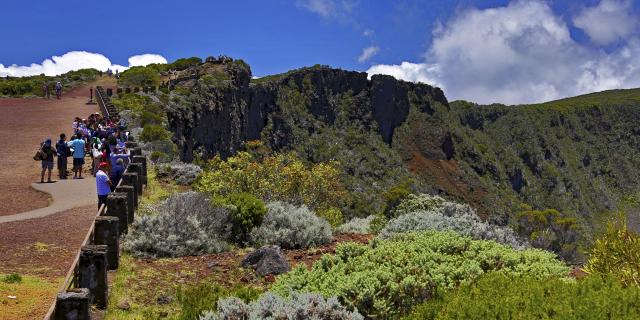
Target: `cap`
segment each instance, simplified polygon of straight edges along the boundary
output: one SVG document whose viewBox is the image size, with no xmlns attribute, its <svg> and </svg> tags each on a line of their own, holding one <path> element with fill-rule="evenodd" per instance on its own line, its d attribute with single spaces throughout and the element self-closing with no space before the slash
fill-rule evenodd
<svg viewBox="0 0 640 320">
<path fill-rule="evenodd" d="M 106 162 L 102 162 L 99 164 L 99 168 L 108 167 L 108 163 Z"/>
</svg>

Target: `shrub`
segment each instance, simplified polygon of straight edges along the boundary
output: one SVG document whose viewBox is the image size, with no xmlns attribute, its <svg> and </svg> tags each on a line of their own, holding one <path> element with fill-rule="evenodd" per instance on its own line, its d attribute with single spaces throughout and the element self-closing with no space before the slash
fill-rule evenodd
<svg viewBox="0 0 640 320">
<path fill-rule="evenodd" d="M 154 68 L 154 65 L 132 67 L 125 71 L 121 73 L 120 77 L 118 80 L 118 84 L 122 86 L 129 87 L 136 87 L 155 86 L 159 84 L 160 80 L 158 70 Z"/>
<path fill-rule="evenodd" d="M 605 234 L 596 239 L 595 243 L 591 251 L 590 256 L 584 269 L 587 273 L 603 275 L 609 275 L 618 278 L 624 285 L 631 285 L 640 286 L 640 235 L 628 229 L 626 219 L 620 219 L 620 221 L 609 221 Z"/>
<path fill-rule="evenodd" d="M 179 319 L 188 320 L 197 319 L 204 311 L 217 308 L 217 303 L 219 299 L 232 296 L 237 297 L 242 301 L 247 302 L 257 299 L 261 291 L 252 287 L 239 286 L 229 289 L 220 286 L 209 282 L 202 282 L 194 285 L 183 287 L 178 287 L 176 297 L 181 310 Z"/>
<path fill-rule="evenodd" d="M 333 228 L 335 228 L 339 226 L 343 221 L 343 217 L 342 213 L 339 208 L 331 207 L 330 208 L 322 210 L 317 211 L 317 216 L 322 218 L 326 220 L 331 226 Z"/>
<path fill-rule="evenodd" d="M 223 239 L 229 238 L 231 226 L 229 210 L 223 207 L 213 207 L 210 202 L 204 194 L 193 192 L 187 192 L 172 195 L 160 204 L 150 208 L 150 214 L 137 216 L 124 240 L 124 248 L 137 257 L 176 257 L 226 251 L 230 247 Z"/>
<path fill-rule="evenodd" d="M 240 299 L 233 297 L 218 301 L 217 312 L 207 312 L 199 320 L 218 320 L 241 319 L 260 319 L 321 320 L 329 319 L 336 320 L 358 320 L 365 319 L 357 311 L 349 312 L 338 301 L 335 297 L 325 300 L 321 295 L 312 293 L 293 293 L 289 299 L 283 298 L 280 296 L 267 293 L 258 300 L 247 304 Z"/>
<path fill-rule="evenodd" d="M 258 227 L 262 222 L 267 209 L 262 201 L 249 193 L 235 193 L 228 196 L 225 200 L 227 204 L 231 206 L 231 220 L 233 227 L 233 236 L 235 240 L 241 243 L 247 242 L 249 239 L 249 234 L 253 228 Z"/>
<path fill-rule="evenodd" d="M 199 178 L 194 186 L 197 190 L 210 193 L 214 196 L 226 196 L 232 193 L 245 192 L 257 195 L 265 201 L 281 201 L 299 205 L 306 205 L 313 210 L 324 210 L 331 207 L 339 207 L 345 198 L 346 194 L 339 175 L 339 165 L 334 162 L 329 162 L 307 165 L 300 160 L 294 153 L 286 153 L 273 155 L 258 159 L 248 152 L 240 152 L 235 156 L 223 161 L 220 157 L 216 157 L 209 161 L 205 170 Z"/>
<path fill-rule="evenodd" d="M 285 295 L 292 291 L 317 292 L 326 297 L 336 296 L 343 305 L 350 309 L 356 309 L 366 317 L 385 319 L 392 318 L 409 311 L 414 305 L 431 297 L 437 288 L 452 288 L 463 282 L 472 280 L 485 273 L 499 270 L 505 273 L 517 275 L 522 274 L 538 278 L 544 278 L 550 276 L 564 276 L 569 270 L 567 266 L 555 259 L 552 253 L 536 249 L 517 251 L 493 241 L 476 240 L 451 232 L 423 232 L 399 234 L 387 240 L 374 240 L 367 246 L 355 244 L 341 244 L 337 246 L 335 255 L 325 255 L 313 265 L 310 271 L 303 264 L 286 274 L 280 275 L 272 286 L 272 292 Z"/>
<path fill-rule="evenodd" d="M 158 171 L 158 178 L 167 178 L 175 182 L 180 185 L 189 185 L 193 183 L 197 178 L 202 171 L 202 170 L 198 165 L 186 163 L 178 162 L 173 163 L 165 164 L 158 166 L 159 173 Z"/>
<path fill-rule="evenodd" d="M 257 244 L 264 245 L 277 245 L 283 248 L 293 249 L 306 248 L 330 242 L 331 238 L 331 227 L 327 221 L 318 217 L 305 206 L 297 207 L 290 204 L 278 202 L 274 202 L 267 206 L 268 212 L 261 226 L 253 230 L 251 234 L 252 241 Z"/>
<path fill-rule="evenodd" d="M 167 140 L 171 137 L 171 133 L 162 126 L 153 124 L 149 124 L 144 126 L 141 134 L 140 135 L 140 140 L 144 142 L 148 142 L 157 141 Z"/>
<path fill-rule="evenodd" d="M 348 222 L 336 228 L 336 233 L 349 233 L 366 234 L 371 233 L 370 229 L 371 223 L 377 216 L 371 215 L 365 218 L 353 218 Z"/>
<path fill-rule="evenodd" d="M 493 240 L 510 246 L 517 249 L 521 249 L 527 247 L 526 243 L 520 240 L 512 229 L 505 227 L 495 225 L 481 221 L 475 212 L 470 206 L 447 202 L 443 202 L 439 208 L 435 208 L 427 211 L 420 211 L 403 214 L 391 220 L 382 230 L 379 236 L 382 238 L 387 238 L 399 233 L 414 231 L 429 230 L 444 231 L 451 230 L 474 239 Z"/>
<path fill-rule="evenodd" d="M 466 284 L 455 290 L 441 292 L 436 298 L 415 308 L 411 315 L 405 318 L 409 320 L 436 319 L 562 319 L 640 319 L 640 289 L 636 287 L 624 288 L 619 282 L 612 278 L 589 277 L 576 281 L 555 278 L 541 279 L 530 277 L 509 276 L 502 273 L 493 273 L 482 277 L 476 282 Z"/>
<path fill-rule="evenodd" d="M 405 214 L 420 211 L 425 211 L 436 210 L 442 207 L 447 201 L 439 196 L 435 196 L 427 194 L 421 194 L 417 195 L 413 194 L 408 194 L 390 213 L 390 217 L 396 217 Z"/>
<path fill-rule="evenodd" d="M 386 216 L 390 216 L 395 208 L 405 199 L 411 194 L 411 186 L 413 182 L 411 180 L 407 180 L 403 182 L 392 187 L 388 190 L 383 193 L 383 196 L 385 200 L 385 208 L 384 213 Z"/>
<path fill-rule="evenodd" d="M 8 284 L 11 284 L 18 283 L 22 282 L 22 278 L 19 274 L 15 274 L 9 274 L 4 276 L 2 280 L 4 282 Z"/>
<path fill-rule="evenodd" d="M 554 209 L 538 210 L 534 210 L 529 206 L 523 205 L 520 212 L 516 216 L 516 229 L 518 233 L 529 240 L 533 247 L 549 250 L 557 253 L 566 260 L 572 261 L 577 259 L 579 254 L 577 244 L 579 236 L 579 226 L 577 222 L 576 214 L 562 213 Z"/>
</svg>

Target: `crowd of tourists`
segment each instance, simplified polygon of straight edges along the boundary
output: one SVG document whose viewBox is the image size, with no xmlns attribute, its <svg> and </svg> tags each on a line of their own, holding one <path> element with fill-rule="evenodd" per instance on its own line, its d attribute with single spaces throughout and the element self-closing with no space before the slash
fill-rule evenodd
<svg viewBox="0 0 640 320">
<path fill-rule="evenodd" d="M 52 183 L 51 177 L 54 164 L 54 158 L 57 158 L 58 179 L 68 179 L 68 158 L 72 158 L 72 165 L 73 179 L 83 179 L 83 170 L 87 156 L 91 159 L 90 171 L 91 175 L 96 177 L 96 181 L 98 197 L 98 205 L 105 203 L 107 194 L 112 191 L 119 182 L 130 159 L 130 155 L 125 143 L 128 139 L 128 135 L 124 121 L 117 117 L 107 118 L 98 113 L 90 114 L 86 119 L 77 117 L 73 120 L 72 127 L 73 134 L 68 142 L 66 133 L 61 133 L 58 140 L 54 145 L 49 137 L 41 145 L 34 159 L 42 162 L 41 183 L 45 183 L 45 173 L 48 172 L 48 178 L 46 182 Z"/>
</svg>

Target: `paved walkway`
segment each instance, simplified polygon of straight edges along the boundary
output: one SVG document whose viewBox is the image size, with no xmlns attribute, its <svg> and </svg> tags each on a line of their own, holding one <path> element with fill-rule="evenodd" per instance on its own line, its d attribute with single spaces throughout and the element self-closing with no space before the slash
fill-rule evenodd
<svg viewBox="0 0 640 320">
<path fill-rule="evenodd" d="M 53 200 L 52 204 L 46 207 L 12 215 L 0 216 L 0 223 L 10 222 L 44 217 L 78 207 L 96 204 L 97 211 L 97 199 L 95 183 L 95 178 L 89 175 L 83 179 L 73 180 L 74 179 L 63 180 L 58 180 L 54 183 L 33 183 L 31 186 L 35 189 L 50 194 Z"/>
</svg>

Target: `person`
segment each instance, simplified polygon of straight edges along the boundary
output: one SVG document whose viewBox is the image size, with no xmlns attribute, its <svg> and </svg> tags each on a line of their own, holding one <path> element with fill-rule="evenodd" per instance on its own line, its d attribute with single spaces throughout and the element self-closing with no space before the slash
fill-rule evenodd
<svg viewBox="0 0 640 320">
<path fill-rule="evenodd" d="M 73 149 L 73 165 L 74 179 L 83 179 L 82 174 L 82 167 L 84 163 L 85 149 L 85 142 L 82 137 L 82 134 L 78 133 L 73 140 L 68 142 L 67 145 Z"/>
<path fill-rule="evenodd" d="M 44 183 L 44 179 L 45 173 L 48 169 L 48 178 L 47 182 L 50 183 L 52 182 L 51 177 L 51 172 L 53 168 L 53 164 L 54 156 L 56 153 L 56 149 L 52 146 L 52 142 L 49 137 L 43 144 L 41 148 L 44 154 L 42 160 L 41 183 Z"/>
<path fill-rule="evenodd" d="M 105 161 L 99 164 L 99 169 L 96 175 L 96 186 L 98 198 L 98 209 L 102 204 L 106 204 L 108 195 L 111 191 L 111 186 L 113 185 L 107 173 L 107 169 L 108 165 Z"/>
<path fill-rule="evenodd" d="M 122 158 L 118 158 L 120 159 L 117 159 L 115 165 L 112 166 L 110 175 L 110 179 L 112 183 L 111 187 L 111 191 L 113 192 L 120 181 L 124 172 L 124 161 Z"/>
<path fill-rule="evenodd" d="M 60 81 L 58 81 L 55 86 L 55 88 L 57 99 L 60 99 L 61 97 L 62 90 L 62 86 Z"/>
<path fill-rule="evenodd" d="M 66 139 L 66 135 L 61 132 L 59 141 L 56 144 L 57 155 L 59 176 L 60 179 L 67 179 L 67 159 L 70 155 L 70 150 L 67 144 Z"/>
<path fill-rule="evenodd" d="M 43 85 L 43 98 L 49 99 L 50 97 L 49 85 L 46 81 Z"/>
</svg>

